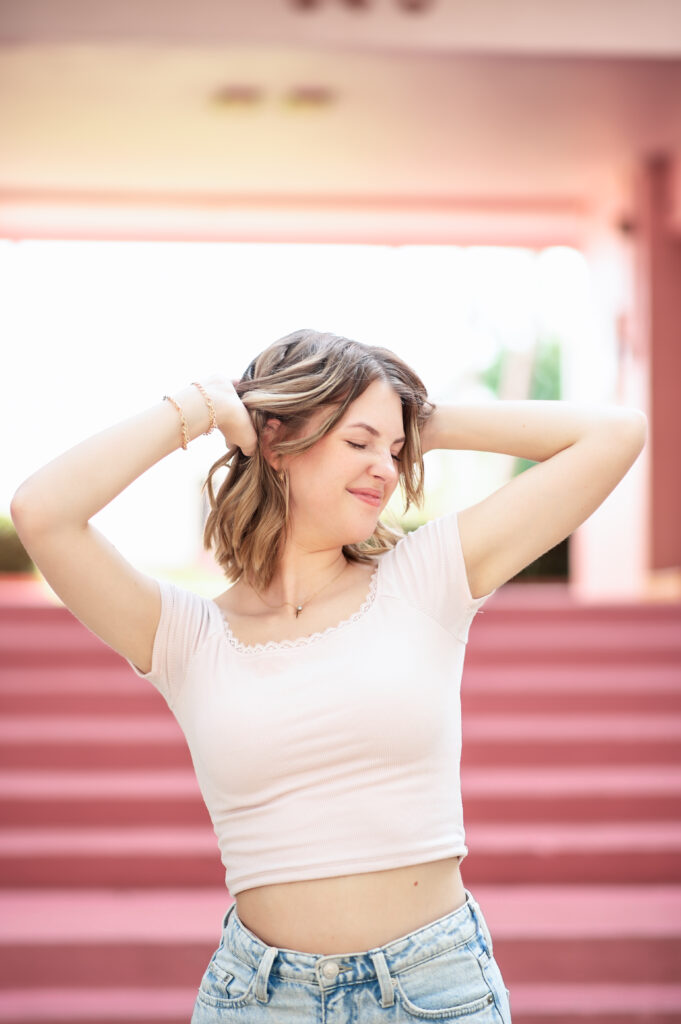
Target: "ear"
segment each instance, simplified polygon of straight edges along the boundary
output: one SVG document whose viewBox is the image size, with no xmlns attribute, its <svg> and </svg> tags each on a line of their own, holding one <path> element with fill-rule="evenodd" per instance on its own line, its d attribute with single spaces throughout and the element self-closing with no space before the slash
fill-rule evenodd
<svg viewBox="0 0 681 1024">
<path fill-rule="evenodd" d="M 275 417 L 268 417 L 263 432 L 263 453 L 265 458 L 272 468 L 278 471 L 281 467 L 281 455 L 271 452 L 271 444 L 277 440 L 282 426 L 282 421 Z"/>
</svg>

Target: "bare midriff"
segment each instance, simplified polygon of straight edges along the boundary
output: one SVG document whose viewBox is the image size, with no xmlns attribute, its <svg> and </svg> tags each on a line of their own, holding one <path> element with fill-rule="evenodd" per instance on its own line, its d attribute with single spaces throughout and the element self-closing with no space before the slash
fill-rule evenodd
<svg viewBox="0 0 681 1024">
<path fill-rule="evenodd" d="M 459 867 L 459 856 L 440 860 L 380 871 L 268 885 L 245 890 L 236 895 L 237 913 L 242 923 L 267 945 L 295 951 L 328 955 L 362 952 L 401 937 L 457 909 L 467 901 Z"/>
</svg>

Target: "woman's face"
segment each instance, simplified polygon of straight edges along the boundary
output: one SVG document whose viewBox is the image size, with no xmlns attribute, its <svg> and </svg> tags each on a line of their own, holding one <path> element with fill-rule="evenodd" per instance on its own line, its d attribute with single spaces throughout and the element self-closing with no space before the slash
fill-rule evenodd
<svg viewBox="0 0 681 1024">
<path fill-rule="evenodd" d="M 379 517 L 399 482 L 398 456 L 405 441 L 401 400 L 388 383 L 374 380 L 349 407 L 341 420 L 311 448 L 299 455 L 286 458 L 283 463 L 289 474 L 289 505 L 293 541 L 308 550 L 317 550 L 364 541 L 373 535 Z M 304 433 L 310 433 L 328 414 L 328 409 L 319 409 L 309 422 Z"/>
</svg>

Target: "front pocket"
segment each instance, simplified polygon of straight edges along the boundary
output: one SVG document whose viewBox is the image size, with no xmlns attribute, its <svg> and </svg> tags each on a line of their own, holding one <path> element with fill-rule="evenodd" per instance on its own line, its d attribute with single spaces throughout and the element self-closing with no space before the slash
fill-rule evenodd
<svg viewBox="0 0 681 1024">
<path fill-rule="evenodd" d="M 478 958 L 467 942 L 449 949 L 395 975 L 394 980 L 397 995 L 408 1014 L 416 1019 L 427 1020 L 454 1020 L 478 1013 L 494 1004 L 494 996 L 481 968 Z"/>
<path fill-rule="evenodd" d="M 198 1001 L 210 1007 L 225 1008 L 245 1005 L 253 999 L 253 989 L 257 973 L 257 969 L 221 948 L 211 960 L 202 978 L 197 997 Z"/>
</svg>

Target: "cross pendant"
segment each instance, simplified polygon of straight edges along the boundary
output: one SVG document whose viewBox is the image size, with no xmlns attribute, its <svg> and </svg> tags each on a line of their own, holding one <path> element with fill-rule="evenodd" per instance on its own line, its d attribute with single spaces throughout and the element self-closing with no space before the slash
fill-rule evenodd
<svg viewBox="0 0 681 1024">
<path fill-rule="evenodd" d="M 295 614 L 296 618 L 298 617 L 303 608 L 303 606 L 298 606 L 297 605 Z"/>
</svg>

